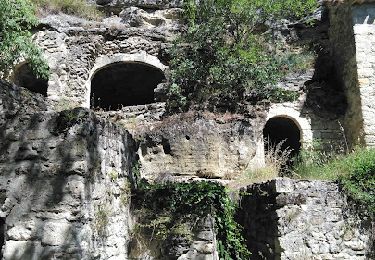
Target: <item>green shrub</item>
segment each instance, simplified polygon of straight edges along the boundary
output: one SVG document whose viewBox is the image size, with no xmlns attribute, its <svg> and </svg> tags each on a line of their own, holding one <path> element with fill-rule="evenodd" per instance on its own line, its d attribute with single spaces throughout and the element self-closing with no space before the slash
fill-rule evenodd
<svg viewBox="0 0 375 260">
<path fill-rule="evenodd" d="M 350 197 L 364 207 L 367 212 L 373 217 L 375 216 L 375 149 L 357 149 L 346 155 L 333 155 L 327 156 L 321 152 L 310 152 L 306 155 L 306 159 L 303 166 L 301 166 L 301 162 L 296 165 L 295 171 L 300 178 L 337 180 L 341 183 L 344 190 Z"/>
<path fill-rule="evenodd" d="M 318 141 L 310 147 L 306 149 L 302 149 L 294 160 L 292 172 L 292 176 L 305 179 L 313 179 L 330 180 L 334 180 L 338 178 L 338 174 L 342 174 L 342 172 L 336 171 L 335 168 L 334 162 L 340 155 L 332 151 L 326 151 Z"/>
<path fill-rule="evenodd" d="M 356 201 L 366 209 L 370 215 L 370 216 L 375 217 L 375 149 L 371 150 L 360 150 L 348 158 L 346 162 L 346 166 L 348 169 L 348 173 L 344 175 L 339 179 L 344 189 L 350 197 Z"/>
<path fill-rule="evenodd" d="M 84 0 L 31 0 L 36 6 L 39 10 L 45 11 L 49 13 L 51 12 L 53 13 L 62 12 L 68 14 L 74 15 L 85 18 L 97 20 L 102 18 L 103 14 L 98 10 L 97 10 L 95 6 L 90 5 Z"/>
<path fill-rule="evenodd" d="M 27 60 L 34 74 L 39 78 L 48 79 L 49 73 L 48 67 L 45 61 L 42 57 L 41 52 L 32 41 L 31 37 L 32 35 L 30 31 L 38 24 L 37 17 L 36 19 L 33 6 L 29 0 L 2 0 L 0 7 L 0 77 L 7 78 L 13 67 L 16 62 L 23 58 Z"/>
<path fill-rule="evenodd" d="M 296 97 L 284 90 L 275 87 L 274 83 L 285 73 L 284 59 L 278 56 L 275 49 L 275 45 L 267 32 L 268 28 L 265 23 L 282 17 L 286 18 L 297 19 L 317 8 L 317 1 L 313 0 L 224 0 L 209 0 L 203 1 L 187 0 L 185 4 L 185 19 L 188 26 L 182 35 L 177 41 L 171 53 L 171 93 L 169 101 L 171 110 L 185 110 L 194 105 L 199 104 L 203 105 L 212 104 L 217 107 L 223 106 L 225 109 L 234 110 L 240 100 L 255 103 L 263 100 L 280 101 L 290 100 Z"/>
</svg>

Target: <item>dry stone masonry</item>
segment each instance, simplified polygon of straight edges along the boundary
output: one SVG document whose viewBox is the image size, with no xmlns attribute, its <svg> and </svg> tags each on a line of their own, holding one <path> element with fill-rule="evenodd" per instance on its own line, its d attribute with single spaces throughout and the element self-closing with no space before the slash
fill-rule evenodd
<svg viewBox="0 0 375 260">
<path fill-rule="evenodd" d="M 330 36 L 333 48 L 333 52 L 339 74 L 346 93 L 349 106 L 346 115 L 346 133 L 351 143 L 354 144 L 362 143 L 368 146 L 374 146 L 375 142 L 374 135 L 375 131 L 374 126 L 375 107 L 374 109 L 373 99 L 375 95 L 374 77 L 375 73 L 374 52 L 375 24 L 374 20 L 375 12 L 375 3 L 372 1 L 361 1 L 362 4 L 356 4 L 352 5 L 350 0 L 330 8 L 330 17 L 331 23 Z"/>
<path fill-rule="evenodd" d="M 245 191 L 245 195 L 241 199 L 241 211 L 238 218 L 240 222 L 244 227 L 248 245 L 252 253 L 251 259 L 327 259 L 347 260 L 374 259 L 374 235 L 371 231 L 373 227 L 371 221 L 358 218 L 352 211 L 353 206 L 341 192 L 337 183 L 320 181 L 297 181 L 289 179 L 278 179 L 265 183 L 251 185 Z"/>
<path fill-rule="evenodd" d="M 35 34 L 35 40 L 41 46 L 48 61 L 52 74 L 48 83 L 47 95 L 49 110 L 62 110 L 78 107 L 102 108 L 116 111 L 99 112 L 101 117 L 107 118 L 132 128 L 133 132 L 143 132 L 137 127 L 145 124 L 155 129 L 163 117 L 165 95 L 164 82 L 168 80 L 168 50 L 172 45 L 172 41 L 181 28 L 181 1 L 91 1 L 114 15 L 101 22 L 90 21 L 62 14 L 46 16 L 41 22 L 44 29 Z M 323 142 L 327 148 L 342 149 L 360 142 L 371 145 L 373 137 L 373 106 L 371 100 L 374 95 L 372 62 L 373 4 L 352 5 L 346 0 L 345 3 L 331 6 L 329 12 L 330 23 L 325 21 L 322 13 L 316 29 L 298 29 L 291 31 L 289 37 L 299 37 L 303 40 L 313 37 L 318 37 L 320 42 L 334 57 L 339 84 L 344 88 L 348 105 L 345 115 L 333 113 L 331 110 L 346 111 L 336 105 L 346 102 L 340 99 L 335 103 L 330 102 L 339 95 L 328 96 L 323 93 L 317 96 L 311 94 L 317 89 L 327 89 L 331 87 L 320 84 L 319 74 L 330 75 L 321 68 L 311 68 L 302 74 L 288 76 L 280 85 L 285 88 L 296 90 L 311 89 L 294 102 L 275 105 L 271 106 L 267 115 L 261 120 L 257 118 L 248 120 L 253 132 L 244 139 L 244 143 L 232 149 L 239 151 L 248 149 L 249 153 L 244 157 L 247 163 L 221 152 L 215 153 L 214 157 L 225 157 L 226 163 L 216 167 L 224 167 L 223 173 L 219 174 L 204 162 L 204 158 L 212 156 L 199 149 L 185 154 L 167 156 L 170 165 L 167 171 L 176 173 L 183 160 L 187 161 L 190 153 L 192 158 L 203 158 L 193 170 L 182 170 L 182 175 L 200 173 L 220 177 L 262 164 L 264 155 L 262 129 L 270 118 L 291 118 L 300 129 L 300 141 L 305 148 L 310 146 L 315 142 Z M 137 70 L 133 77 L 146 78 L 153 74 L 147 74 L 148 68 L 158 71 L 161 76 L 161 80 L 151 84 L 151 89 L 146 89 L 136 95 L 135 86 L 127 86 L 132 101 L 141 103 L 140 106 L 126 106 L 125 100 L 122 107 L 120 101 L 109 105 L 103 100 L 108 98 L 106 91 L 123 100 L 127 99 L 126 92 L 121 89 L 116 89 L 116 83 L 125 81 L 118 74 L 124 74 L 124 66 L 128 66 L 132 72 L 132 65 L 146 68 Z M 185 151 L 184 135 L 168 140 L 175 151 Z M 13 80 L 18 83 L 22 75 L 24 62 L 14 68 Z M 192 140 L 198 140 L 200 133 L 194 130 L 189 132 Z M 332 106 L 330 111 L 318 102 L 325 99 Z M 216 125 L 204 123 L 207 131 L 215 132 Z M 109 87 L 102 79 L 112 74 Z M 163 165 L 155 155 L 153 159 L 154 164 Z M 139 102 L 139 95 L 147 96 L 147 100 Z M 221 143 L 220 138 L 213 137 L 212 142 Z M 105 71 L 109 72 L 100 79 L 99 74 Z M 132 78 L 131 82 L 141 82 L 136 78 Z M 149 175 L 153 177 L 155 172 L 150 170 Z M 160 135 L 157 139 L 162 139 L 166 136 Z M 240 119 L 236 124 L 242 124 Z M 327 33 L 328 24 L 330 33 Z"/>
</svg>

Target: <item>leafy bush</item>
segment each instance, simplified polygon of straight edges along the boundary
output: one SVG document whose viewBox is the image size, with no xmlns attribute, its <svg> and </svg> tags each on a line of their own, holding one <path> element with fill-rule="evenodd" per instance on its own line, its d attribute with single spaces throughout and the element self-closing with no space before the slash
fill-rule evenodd
<svg viewBox="0 0 375 260">
<path fill-rule="evenodd" d="M 74 15 L 85 18 L 97 20 L 103 16 L 101 12 L 95 8 L 95 6 L 90 5 L 84 0 L 32 0 L 39 10 L 43 10 L 49 13 L 51 12 L 53 13 L 62 12 L 68 14 Z"/>
<path fill-rule="evenodd" d="M 290 93 L 274 87 L 274 83 L 280 78 L 283 72 L 283 58 L 276 55 L 275 45 L 271 41 L 267 32 L 268 28 L 265 24 L 275 19 L 284 18 L 298 19 L 315 9 L 318 1 L 312 0 L 300 0 L 296 1 L 284 0 L 211 0 L 202 1 L 187 0 L 185 4 L 185 18 L 188 25 L 184 33 L 178 40 L 171 54 L 172 58 L 170 66 L 171 70 L 172 92 L 179 88 L 178 99 L 185 102 L 169 102 L 170 109 L 185 110 L 193 105 L 198 104 L 213 103 L 216 107 L 235 108 L 238 101 L 243 100 L 255 103 L 262 100 L 289 100 L 295 97 Z M 172 99 L 177 95 L 171 95 L 170 100 L 177 101 Z M 182 95 L 187 99 L 181 99 Z"/>
<path fill-rule="evenodd" d="M 361 204 L 368 212 L 374 219 L 375 215 L 375 150 L 359 150 L 351 156 L 347 158 L 346 163 L 346 167 L 349 169 L 348 174 L 343 176 L 339 179 L 344 189 L 350 197 Z"/>
<path fill-rule="evenodd" d="M 138 229 L 149 235 L 146 240 L 155 239 L 162 241 L 167 240 L 174 236 L 182 236 L 191 242 L 192 232 L 194 225 L 197 221 L 202 220 L 209 215 L 214 217 L 217 230 L 218 247 L 220 256 L 220 259 L 249 259 L 249 252 L 246 247 L 241 233 L 242 229 L 234 220 L 235 207 L 228 195 L 225 188 L 220 184 L 212 182 L 193 182 L 187 183 L 145 184 L 138 190 L 133 198 L 138 210 L 140 223 L 138 225 Z"/>
<path fill-rule="evenodd" d="M 37 77 L 47 79 L 49 74 L 49 70 L 45 61 L 42 57 L 41 52 L 32 41 L 30 30 L 35 27 L 38 23 L 37 19 L 35 15 L 33 6 L 29 0 L 2 0 L 0 7 L 0 77 L 7 78 L 16 61 L 20 60 L 21 58 L 25 58 L 28 62 L 33 72 Z"/>
</svg>

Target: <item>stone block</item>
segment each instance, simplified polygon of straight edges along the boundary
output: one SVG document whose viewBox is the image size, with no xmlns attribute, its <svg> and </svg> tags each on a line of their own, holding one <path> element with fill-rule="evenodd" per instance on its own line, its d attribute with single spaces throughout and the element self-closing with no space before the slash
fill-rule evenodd
<svg viewBox="0 0 375 260">
<path fill-rule="evenodd" d="M 42 243 L 48 245 L 57 246 L 61 246 L 67 244 L 74 243 L 74 241 L 72 235 L 72 231 L 73 227 L 72 226 L 69 222 L 65 221 L 50 221 L 52 222 L 47 222 L 44 224 L 42 238 Z"/>
<path fill-rule="evenodd" d="M 43 248 L 41 244 L 41 242 L 21 241 L 7 241 L 4 247 L 4 251 L 3 258 L 5 260 L 15 260 L 13 259 L 22 260 L 40 260 L 43 252 Z"/>
<path fill-rule="evenodd" d="M 32 227 L 28 227 L 19 225 L 12 228 L 7 231 L 7 235 L 9 240 L 22 241 L 32 240 L 32 239 L 35 235 L 35 229 Z"/>
<path fill-rule="evenodd" d="M 294 184 L 293 180 L 286 178 L 278 178 L 275 180 L 275 184 L 276 192 L 281 193 L 289 193 L 294 191 Z"/>
<path fill-rule="evenodd" d="M 200 253 L 205 254 L 209 254 L 214 252 L 215 250 L 215 246 L 212 242 L 202 241 L 194 241 L 192 247 Z"/>
<path fill-rule="evenodd" d="M 197 238 L 204 241 L 213 241 L 214 237 L 214 235 L 213 231 L 201 231 L 197 234 Z"/>
</svg>

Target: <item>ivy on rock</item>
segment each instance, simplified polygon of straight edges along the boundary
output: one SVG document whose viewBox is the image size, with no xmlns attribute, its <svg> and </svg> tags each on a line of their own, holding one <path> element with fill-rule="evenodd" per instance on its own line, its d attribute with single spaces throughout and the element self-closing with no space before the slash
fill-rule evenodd
<svg viewBox="0 0 375 260">
<path fill-rule="evenodd" d="M 194 225 L 208 216 L 212 216 L 215 221 L 215 226 L 217 237 L 218 248 L 220 259 L 249 259 L 250 253 L 246 247 L 245 241 L 242 235 L 242 228 L 234 219 L 235 205 L 231 200 L 225 187 L 217 183 L 203 181 L 201 182 L 179 183 L 151 184 L 145 182 L 137 188 L 133 197 L 134 202 L 139 221 L 137 225 L 139 232 L 147 235 L 147 240 L 171 241 L 175 237 L 183 237 L 187 242 L 192 242 L 192 234 Z"/>
</svg>

